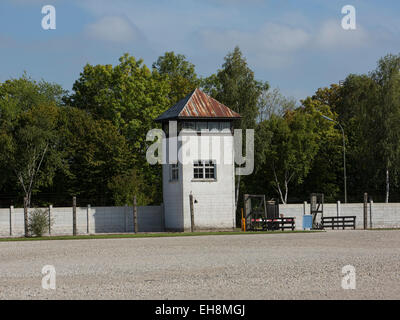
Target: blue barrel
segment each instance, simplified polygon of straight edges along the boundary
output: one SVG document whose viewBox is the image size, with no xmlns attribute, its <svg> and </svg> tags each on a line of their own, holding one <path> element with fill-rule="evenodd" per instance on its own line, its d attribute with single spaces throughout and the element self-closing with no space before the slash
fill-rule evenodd
<svg viewBox="0 0 400 320">
<path fill-rule="evenodd" d="M 306 229 L 312 229 L 312 215 L 303 215 L 303 227 L 304 231 Z"/>
</svg>

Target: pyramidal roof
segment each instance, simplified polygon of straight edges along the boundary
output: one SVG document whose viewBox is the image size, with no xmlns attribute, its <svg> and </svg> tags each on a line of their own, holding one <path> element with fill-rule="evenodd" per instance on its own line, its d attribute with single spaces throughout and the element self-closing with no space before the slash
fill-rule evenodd
<svg viewBox="0 0 400 320">
<path fill-rule="evenodd" d="M 155 121 L 161 122 L 166 120 L 191 119 L 238 119 L 242 117 L 240 115 L 203 92 L 197 88 L 172 107 L 159 116 Z"/>
</svg>

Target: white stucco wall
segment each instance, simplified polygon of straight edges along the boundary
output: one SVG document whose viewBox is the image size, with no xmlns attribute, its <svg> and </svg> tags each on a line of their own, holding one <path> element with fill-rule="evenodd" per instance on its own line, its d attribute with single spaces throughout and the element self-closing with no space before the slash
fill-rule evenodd
<svg viewBox="0 0 400 320">
<path fill-rule="evenodd" d="M 168 231 L 178 231 L 183 230 L 184 221 L 183 218 L 182 185 L 182 166 L 183 165 L 179 164 L 179 179 L 176 181 L 170 181 L 170 165 L 168 164 L 163 164 L 162 169 L 163 197 L 164 208 L 165 230 Z M 170 159 L 170 147 L 171 149 L 171 153 L 175 153 L 175 157 L 177 158 L 177 151 L 179 147 L 177 139 L 165 139 L 165 143 L 163 151 L 164 158 L 167 163 L 169 163 Z M 172 146 L 176 142 L 176 147 Z"/>
<path fill-rule="evenodd" d="M 126 206 L 122 207 L 85 207 L 77 208 L 77 234 L 114 233 L 134 232 L 133 211 L 133 207 Z M 24 236 L 24 216 L 22 208 L 6 208 L 0 210 L 0 236 Z M 159 232 L 164 231 L 162 211 L 162 206 L 138 206 L 138 224 L 139 232 Z M 71 235 L 73 231 L 73 212 L 72 207 L 67 207 L 63 208 L 51 208 L 51 216 L 54 223 L 51 229 L 51 235 Z M 10 212 L 11 214 L 11 229 L 10 226 Z M 42 208 L 47 211 L 50 208 Z"/>
<path fill-rule="evenodd" d="M 178 158 L 180 160 L 179 169 L 179 181 L 173 182 L 169 181 L 169 165 L 163 165 L 163 189 L 165 212 L 165 222 L 167 230 L 180 230 L 189 231 L 191 227 L 190 206 L 189 195 L 192 193 L 197 203 L 194 204 L 194 221 L 196 230 L 207 230 L 218 229 L 222 230 L 235 228 L 236 224 L 235 219 L 235 182 L 233 156 L 234 156 L 233 137 L 231 134 L 213 132 L 207 134 L 203 133 L 201 137 L 191 134 L 184 134 L 182 140 L 177 144 L 180 151 Z M 194 180 L 193 169 L 193 162 L 196 160 L 214 160 L 217 162 L 216 167 L 217 180 L 209 181 Z M 167 146 L 169 146 L 172 140 L 168 139 Z"/>
<path fill-rule="evenodd" d="M 372 216 L 372 228 L 400 228 L 400 203 L 373 203 L 372 205 L 368 203 L 368 214 L 367 225 L 370 229 L 370 219 Z M 339 216 L 356 216 L 356 229 L 362 229 L 364 225 L 364 218 L 363 203 L 352 203 L 346 204 L 340 203 L 339 208 L 336 203 L 330 203 L 328 204 L 324 204 L 324 216 L 327 217 L 337 216 L 339 211 Z M 296 217 L 296 229 L 301 231 L 303 222 L 304 204 L 289 204 L 287 205 L 280 205 L 280 213 L 287 217 Z M 305 207 L 306 214 L 310 214 L 310 204 L 308 203 Z M 320 218 L 320 214 L 318 214 L 318 219 Z"/>
</svg>

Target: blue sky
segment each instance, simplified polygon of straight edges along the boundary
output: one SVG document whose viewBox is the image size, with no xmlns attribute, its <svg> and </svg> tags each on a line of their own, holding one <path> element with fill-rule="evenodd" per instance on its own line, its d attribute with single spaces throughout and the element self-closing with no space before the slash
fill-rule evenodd
<svg viewBox="0 0 400 320">
<path fill-rule="evenodd" d="M 284 94 L 300 99 L 312 94 L 317 89 L 343 79 L 350 73 L 365 73 L 375 68 L 377 59 L 387 54 L 400 52 L 400 0 L 356 0 L 352 1 L 320 0 L 140 0 L 2 0 L 0 4 L 0 81 L 19 76 L 25 71 L 34 78 L 59 83 L 69 91 L 86 63 L 95 64 L 116 64 L 120 56 L 126 52 L 144 60 L 149 67 L 163 53 L 171 50 L 185 55 L 194 64 L 199 75 L 208 76 L 221 67 L 225 55 L 237 45 L 241 48 L 255 74 L 257 79 L 267 81 L 274 87 L 279 87 Z M 356 8 L 357 30 L 345 30 L 341 28 L 342 15 L 341 10 L 344 5 L 352 5 Z M 45 31 L 41 26 L 43 15 L 41 11 L 43 5 L 53 5 L 56 9 L 57 29 Z"/>
</svg>

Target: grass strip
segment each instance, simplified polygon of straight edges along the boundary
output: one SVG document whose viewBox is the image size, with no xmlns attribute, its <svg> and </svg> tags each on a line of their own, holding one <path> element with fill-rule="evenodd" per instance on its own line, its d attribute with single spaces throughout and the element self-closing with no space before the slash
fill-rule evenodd
<svg viewBox="0 0 400 320">
<path fill-rule="evenodd" d="M 270 231 L 248 232 L 233 231 L 229 232 L 200 232 L 186 233 L 182 232 L 176 233 L 149 233 L 127 234 L 108 234 L 88 235 L 66 236 L 55 236 L 33 237 L 28 238 L 22 237 L 0 238 L 0 242 L 27 241 L 40 241 L 63 240 L 81 240 L 104 239 L 117 239 L 140 238 L 151 238 L 174 237 L 203 236 L 235 235 L 249 235 L 272 234 L 288 234 L 309 233 L 322 232 L 320 231 L 312 231 L 308 230 L 304 231 L 300 230 L 296 230 L 294 231 Z"/>
</svg>

